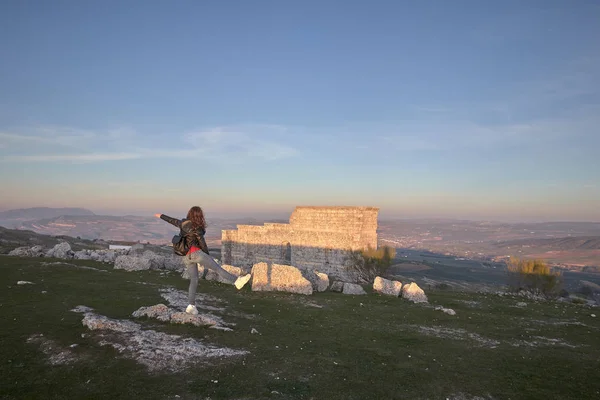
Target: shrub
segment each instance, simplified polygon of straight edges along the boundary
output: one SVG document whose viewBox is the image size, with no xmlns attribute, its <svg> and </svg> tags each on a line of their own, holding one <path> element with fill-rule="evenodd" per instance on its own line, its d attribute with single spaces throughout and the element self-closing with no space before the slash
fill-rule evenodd
<svg viewBox="0 0 600 400">
<path fill-rule="evenodd" d="M 508 285 L 513 291 L 526 290 L 536 294 L 541 294 L 547 296 L 554 296 L 558 294 L 561 288 L 562 277 L 560 272 L 552 271 L 551 267 L 543 260 L 521 260 L 517 258 L 511 259 L 507 265 L 508 269 L 509 279 Z"/>
<path fill-rule="evenodd" d="M 388 246 L 384 246 L 377 249 L 374 249 L 370 247 L 365 250 L 353 251 L 350 258 L 349 268 L 350 272 L 354 274 L 358 283 L 373 283 L 376 277 L 384 275 L 389 269 L 396 254 L 396 249 Z"/>
</svg>

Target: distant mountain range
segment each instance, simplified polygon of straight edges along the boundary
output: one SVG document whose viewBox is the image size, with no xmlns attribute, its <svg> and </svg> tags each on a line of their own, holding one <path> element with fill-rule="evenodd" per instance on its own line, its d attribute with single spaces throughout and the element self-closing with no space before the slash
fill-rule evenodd
<svg viewBox="0 0 600 400">
<path fill-rule="evenodd" d="M 39 219 L 54 218 L 65 215 L 74 216 L 91 216 L 95 215 L 92 211 L 82 208 L 59 208 L 38 207 L 34 208 L 17 209 L 0 212 L 0 220 L 34 220 Z"/>
<path fill-rule="evenodd" d="M 523 239 L 507 241 L 497 243 L 497 246 L 501 248 L 516 247 L 514 246 L 541 248 L 554 251 L 585 250 L 600 250 L 600 236 L 582 236 L 580 237 L 567 237 L 547 239 Z"/>
</svg>

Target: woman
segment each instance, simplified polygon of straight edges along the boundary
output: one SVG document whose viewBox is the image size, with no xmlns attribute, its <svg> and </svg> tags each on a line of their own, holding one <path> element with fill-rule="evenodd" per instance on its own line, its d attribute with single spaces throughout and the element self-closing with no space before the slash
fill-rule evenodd
<svg viewBox="0 0 600 400">
<path fill-rule="evenodd" d="M 192 314 L 197 314 L 196 301 L 196 292 L 198 281 L 198 264 L 215 271 L 224 280 L 235 285 L 238 290 L 240 289 L 250 280 L 251 274 L 239 277 L 234 276 L 225 270 L 219 265 L 215 261 L 210 255 L 204 237 L 206 230 L 206 224 L 202 209 L 198 205 L 189 209 L 186 219 L 181 220 L 162 214 L 155 214 L 155 217 L 159 218 L 181 229 L 185 234 L 185 239 L 189 251 L 184 257 L 184 263 L 190 277 L 189 294 L 188 298 L 189 302 L 186 312 Z"/>
</svg>

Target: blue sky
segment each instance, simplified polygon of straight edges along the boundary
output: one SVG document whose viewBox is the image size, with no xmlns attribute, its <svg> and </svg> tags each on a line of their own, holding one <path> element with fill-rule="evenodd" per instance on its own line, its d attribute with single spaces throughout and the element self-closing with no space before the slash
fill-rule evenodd
<svg viewBox="0 0 600 400">
<path fill-rule="evenodd" d="M 600 220 L 600 3 L 593 1 L 226 1 L 4 1 L 0 7 L 0 183 L 3 188 L 0 209 L 40 206 L 82 206 L 101 213 L 124 214 L 183 213 L 194 203 L 203 206 L 208 214 L 285 215 L 297 205 L 379 205 L 382 216 L 479 218 L 509 220 Z"/>
</svg>

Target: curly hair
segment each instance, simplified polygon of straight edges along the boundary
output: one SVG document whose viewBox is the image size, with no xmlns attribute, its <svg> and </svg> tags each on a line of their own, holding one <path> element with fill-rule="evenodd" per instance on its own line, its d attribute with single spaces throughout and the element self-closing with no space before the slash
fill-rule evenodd
<svg viewBox="0 0 600 400">
<path fill-rule="evenodd" d="M 191 207 L 187 214 L 187 219 L 191 221 L 194 228 L 195 229 L 201 228 L 205 230 L 206 228 L 206 222 L 204 217 L 203 210 L 198 206 L 195 206 Z"/>
</svg>

